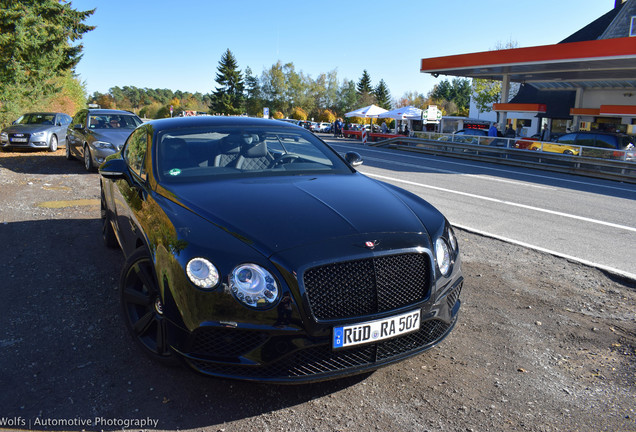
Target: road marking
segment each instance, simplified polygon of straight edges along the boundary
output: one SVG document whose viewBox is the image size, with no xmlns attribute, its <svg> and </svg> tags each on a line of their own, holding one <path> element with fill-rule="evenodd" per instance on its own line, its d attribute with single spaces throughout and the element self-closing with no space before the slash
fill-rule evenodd
<svg viewBox="0 0 636 432">
<path fill-rule="evenodd" d="M 42 188 L 46 190 L 59 191 L 69 191 L 73 190 L 69 187 L 67 186 L 54 186 L 47 184 L 43 185 Z"/>
<path fill-rule="evenodd" d="M 80 206 L 95 206 L 100 205 L 100 199 L 80 199 L 78 200 L 68 200 L 52 201 L 48 201 L 37 203 L 37 207 L 50 208 L 62 208 Z"/>
<path fill-rule="evenodd" d="M 575 215 L 541 208 L 489 197 L 443 188 L 390 177 L 379 175 L 377 174 L 365 173 L 365 175 L 393 182 L 397 182 L 419 187 L 460 195 L 492 202 L 535 211 L 549 214 L 597 224 L 619 229 L 636 232 L 636 227 L 631 227 L 598 220 Z"/>
<path fill-rule="evenodd" d="M 488 175 L 478 174 L 468 174 L 457 171 L 441 169 L 442 168 L 436 168 L 408 163 L 393 161 L 388 161 L 385 159 L 367 157 L 368 160 L 390 163 L 391 164 L 402 166 L 418 168 L 449 174 L 455 174 L 467 177 L 471 177 L 493 181 L 517 185 L 522 185 L 525 187 L 531 187 L 539 189 L 556 190 L 559 188 L 548 186 L 544 186 L 517 180 L 509 180 L 494 178 Z"/>
<path fill-rule="evenodd" d="M 636 189 L 589 182 L 545 175 L 535 174 L 528 172 L 523 172 L 516 170 L 511 170 L 499 168 L 449 160 L 444 160 L 443 163 L 482 169 L 509 174 L 519 175 L 557 181 L 563 183 L 570 183 L 578 185 L 582 185 L 621 191 L 628 192 L 636 194 Z M 333 143 L 332 147 L 336 145 L 342 146 L 354 150 L 384 154 L 388 154 L 413 159 L 430 161 L 432 159 L 423 155 L 413 155 L 380 150 L 376 148 L 371 148 L 367 147 L 359 148 L 362 146 L 347 145 L 343 143 Z M 383 162 L 390 163 L 396 163 L 393 161 L 382 159 Z M 434 160 L 439 162 L 439 158 Z M 433 168 L 426 167 L 428 170 Z"/>
<path fill-rule="evenodd" d="M 636 281 L 636 274 L 631 273 L 618 269 L 593 262 L 569 255 L 558 252 L 538 246 L 512 239 L 490 233 L 469 227 L 452 223 L 453 226 L 469 232 L 503 241 L 504 242 L 513 244 L 541 252 L 546 253 L 591 267 L 600 269 L 604 271 L 625 277 Z"/>
</svg>

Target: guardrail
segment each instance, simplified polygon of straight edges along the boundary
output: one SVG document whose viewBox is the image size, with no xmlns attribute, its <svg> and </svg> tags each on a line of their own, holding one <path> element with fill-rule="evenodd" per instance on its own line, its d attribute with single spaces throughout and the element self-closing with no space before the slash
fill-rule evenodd
<svg viewBox="0 0 636 432">
<path fill-rule="evenodd" d="M 385 147 L 407 151 L 424 153 L 524 167 L 533 168 L 606 179 L 636 184 L 636 160 L 624 160 L 628 153 L 621 151 L 575 146 L 578 150 L 569 154 L 514 148 L 515 144 L 519 142 L 519 138 L 501 138 L 470 136 L 461 136 L 462 141 L 469 142 L 459 142 L 441 138 L 449 134 L 430 134 L 438 136 L 438 139 L 411 137 L 398 137 L 371 143 L 370 146 Z M 586 156 L 591 150 L 601 157 L 594 157 Z M 522 139 L 523 141 L 539 143 L 537 141 Z M 543 144 L 562 145 L 552 143 Z"/>
</svg>

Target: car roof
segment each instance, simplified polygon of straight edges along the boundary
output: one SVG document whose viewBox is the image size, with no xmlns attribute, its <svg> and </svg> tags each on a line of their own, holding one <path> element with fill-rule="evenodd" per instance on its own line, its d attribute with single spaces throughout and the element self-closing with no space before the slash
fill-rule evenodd
<svg viewBox="0 0 636 432">
<path fill-rule="evenodd" d="M 87 109 L 87 111 L 91 114 L 123 114 L 136 115 L 136 114 L 130 111 L 125 110 L 105 109 Z"/>
<path fill-rule="evenodd" d="M 144 124 L 151 125 L 155 131 L 179 128 L 193 128 L 200 127 L 223 126 L 247 127 L 249 126 L 266 127 L 287 128 L 294 130 L 303 129 L 292 123 L 278 121 L 270 119 L 245 117 L 223 116 L 193 116 L 191 117 L 180 117 L 152 120 Z"/>
<path fill-rule="evenodd" d="M 51 115 L 64 114 L 66 113 L 56 112 L 41 112 L 37 111 L 39 112 L 30 112 L 22 114 L 24 115 Z"/>
<path fill-rule="evenodd" d="M 603 135 L 620 136 L 632 136 L 625 133 L 619 132 L 596 131 L 575 131 L 577 132 L 572 132 L 570 133 L 585 134 L 599 134 Z"/>
</svg>

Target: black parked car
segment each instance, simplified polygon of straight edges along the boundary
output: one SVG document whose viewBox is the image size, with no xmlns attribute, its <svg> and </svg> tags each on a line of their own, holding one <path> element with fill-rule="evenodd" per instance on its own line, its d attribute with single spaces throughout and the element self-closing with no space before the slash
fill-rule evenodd
<svg viewBox="0 0 636 432">
<path fill-rule="evenodd" d="M 77 113 L 68 127 L 66 153 L 66 158 L 70 160 L 78 158 L 84 161 L 84 165 L 87 171 L 92 171 L 104 162 L 106 157 L 119 151 L 130 134 L 138 125 L 142 124 L 142 120 L 135 114 L 127 111 L 104 109 L 84 109 Z"/>
<path fill-rule="evenodd" d="M 57 151 L 59 145 L 66 145 L 67 126 L 71 121 L 71 117 L 65 113 L 45 112 L 34 112 L 25 114 L 11 124 L 13 125 L 4 128 L 0 134 L 0 147 L 4 150 L 15 148 L 47 149 L 52 152 Z"/>
<path fill-rule="evenodd" d="M 457 242 L 451 226 L 441 213 L 419 197 L 391 185 L 367 178 L 352 167 L 363 162 L 356 152 L 342 157 L 309 131 L 282 122 L 236 117 L 188 117 L 151 121 L 134 130 L 120 153 L 110 156 L 100 168 L 103 235 L 106 245 L 122 247 L 126 260 L 120 279 L 121 302 L 128 329 L 141 348 L 154 359 L 170 363 L 179 357 L 196 370 L 209 375 L 272 382 L 316 381 L 372 370 L 422 352 L 444 339 L 456 323 L 463 280 Z"/>
</svg>

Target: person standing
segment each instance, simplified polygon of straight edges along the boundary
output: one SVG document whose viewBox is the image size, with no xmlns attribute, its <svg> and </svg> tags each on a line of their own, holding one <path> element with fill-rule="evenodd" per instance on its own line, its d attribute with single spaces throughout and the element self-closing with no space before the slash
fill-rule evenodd
<svg viewBox="0 0 636 432">
<path fill-rule="evenodd" d="M 490 127 L 488 132 L 488 136 L 491 137 L 497 137 L 498 135 L 498 123 L 493 123 Z"/>
<path fill-rule="evenodd" d="M 542 141 L 550 141 L 551 137 L 551 132 L 547 123 L 545 126 L 541 137 Z"/>
<path fill-rule="evenodd" d="M 515 136 L 515 132 L 511 125 L 508 125 L 505 131 L 504 136 L 508 138 L 514 138 Z"/>
</svg>

